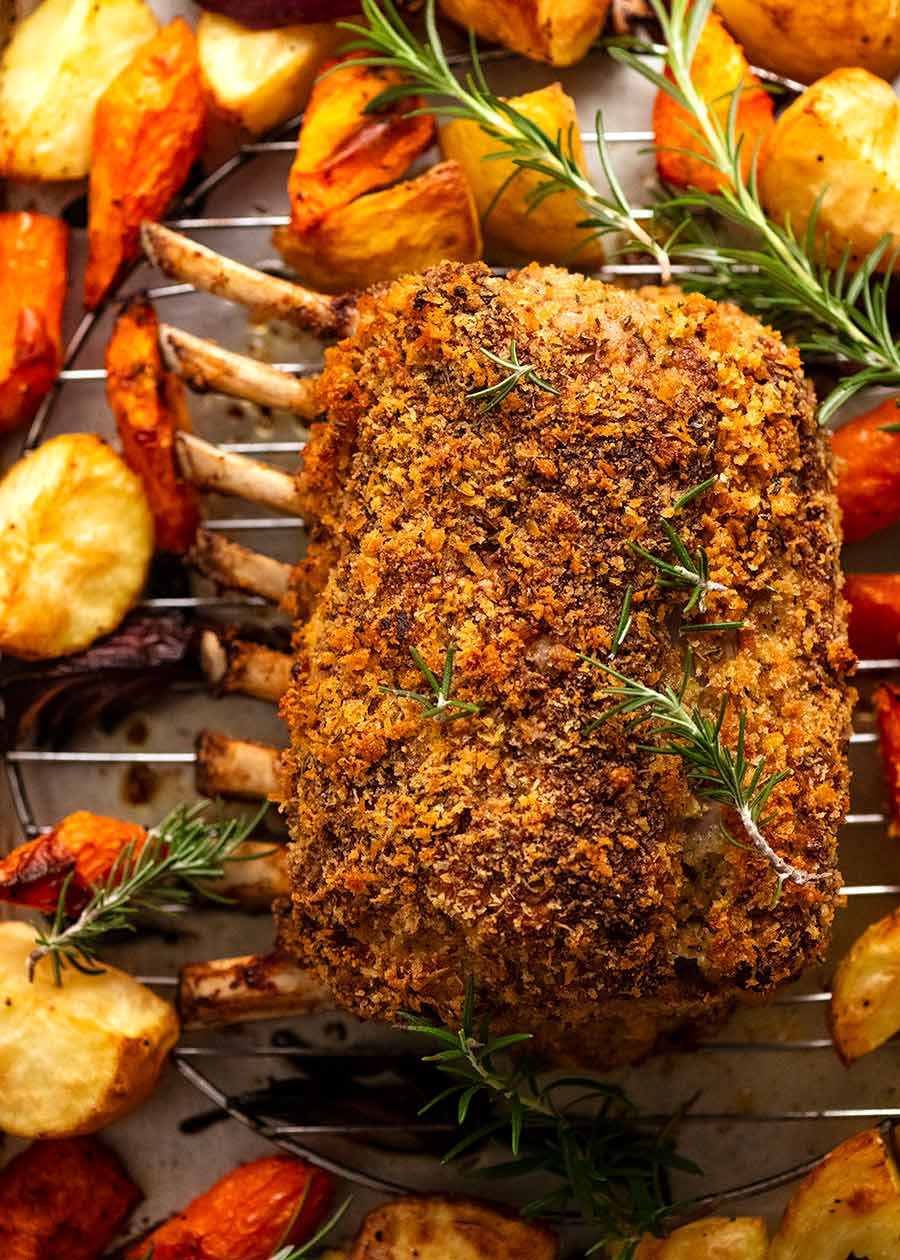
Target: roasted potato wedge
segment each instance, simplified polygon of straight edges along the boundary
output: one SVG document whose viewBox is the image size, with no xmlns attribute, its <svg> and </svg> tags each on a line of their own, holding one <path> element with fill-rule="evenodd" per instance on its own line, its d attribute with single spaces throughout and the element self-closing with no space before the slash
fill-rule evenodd
<svg viewBox="0 0 900 1260">
<path fill-rule="evenodd" d="M 736 121 L 736 134 L 742 138 L 741 165 L 745 179 L 749 173 L 759 145 L 773 124 L 774 114 L 772 99 L 752 72 L 739 44 L 733 39 L 716 13 L 710 13 L 700 37 L 691 66 L 691 80 L 702 98 L 712 106 L 724 127 L 727 122 L 733 91 L 741 85 Z M 653 119 L 657 167 L 661 179 L 673 185 L 715 191 L 726 182 L 726 177 L 703 160 L 690 158 L 687 152 L 708 153 L 688 112 L 663 90 L 659 89 L 654 102 Z"/>
<path fill-rule="evenodd" d="M 755 64 L 807 83 L 841 66 L 859 66 L 890 80 L 900 71 L 900 2 L 892 0 L 763 0 L 715 0 L 715 6 L 734 35 L 741 41 L 750 60 Z"/>
<path fill-rule="evenodd" d="M 440 7 L 450 18 L 487 40 L 503 44 L 531 58 L 558 66 L 571 65 L 585 55 L 604 25 L 611 0 L 440 0 Z"/>
<path fill-rule="evenodd" d="M 830 1007 L 830 1026 L 835 1047 L 841 1060 L 848 1066 L 859 1058 L 877 1048 L 900 1030 L 900 911 L 895 911 L 865 929 L 839 964 L 833 980 Z"/>
<path fill-rule="evenodd" d="M 895 837 L 900 836 L 900 686 L 889 681 L 876 689 L 873 700 L 877 724 L 880 736 L 881 754 L 890 805 L 890 834 Z"/>
<path fill-rule="evenodd" d="M 89 189 L 89 254 L 85 283 L 85 306 L 94 310 L 125 266 L 140 254 L 139 232 L 142 221 L 159 219 L 185 181 L 202 147 L 205 117 L 204 93 L 195 37 L 185 22 L 179 17 L 145 44 L 102 94 L 95 109 Z"/>
<path fill-rule="evenodd" d="M 516 174 L 513 162 L 483 159 L 498 149 L 498 144 L 475 123 L 459 119 L 440 127 L 439 142 L 443 156 L 460 164 L 472 189 L 488 248 L 501 261 L 529 260 L 558 262 L 570 259 L 576 269 L 589 270 L 602 265 L 604 254 L 600 240 L 578 225 L 586 216 L 573 192 L 560 192 L 549 197 L 529 214 L 527 199 L 544 177 L 527 170 Z M 585 158 L 573 99 L 557 83 L 509 100 L 512 106 L 551 137 L 571 135 L 572 152 L 580 167 L 585 170 Z"/>
<path fill-rule="evenodd" d="M 842 515 L 844 541 L 853 542 L 865 538 L 900 519 L 900 432 L 891 432 L 886 426 L 900 424 L 900 409 L 895 398 L 890 398 L 872 410 L 854 418 L 833 433 L 832 447 L 836 460 L 838 479 L 837 493 Z"/>
<path fill-rule="evenodd" d="M 883 271 L 900 245 L 900 102 L 890 85 L 863 69 L 839 68 L 813 84 L 785 110 L 765 139 L 759 161 L 760 196 L 768 213 L 802 237 L 812 213 L 821 197 L 816 223 L 816 241 L 821 257 L 837 266 L 847 249 L 851 266 L 859 264 L 885 236 L 891 239 L 879 265 Z"/>
<path fill-rule="evenodd" d="M 94 1137 L 83 1137 L 35 1142 L 0 1169 L 0 1254 L 6 1260 L 42 1260 L 60 1254 L 61 1240 L 65 1239 L 65 1260 L 95 1260 L 107 1248 L 142 1195 L 113 1151 Z"/>
<path fill-rule="evenodd" d="M 554 1260 L 558 1255 L 558 1242 L 549 1230 L 492 1204 L 460 1196 L 422 1195 L 398 1198 L 371 1211 L 364 1220 L 351 1248 L 351 1260 L 407 1260 L 414 1256 L 419 1260 L 495 1260 Z"/>
<path fill-rule="evenodd" d="M 0 432 L 17 427 L 31 419 L 56 377 L 61 358 L 61 322 L 67 284 L 68 229 L 62 221 L 52 217 L 21 212 L 0 215 Z"/>
<path fill-rule="evenodd" d="M 481 257 L 482 245 L 477 213 L 468 184 L 457 162 L 443 162 L 416 178 L 368 195 L 331 211 L 314 229 L 299 234 L 290 226 L 274 230 L 273 243 L 302 282 L 324 292 L 341 292 L 421 270 L 443 260 L 472 261 Z"/>
<path fill-rule="evenodd" d="M 853 573 L 844 575 L 844 593 L 849 605 L 849 640 L 851 648 L 860 658 L 891 659 L 900 655 L 900 573 Z"/>
<path fill-rule="evenodd" d="M 846 1260 L 852 1255 L 870 1260 L 895 1260 L 900 1253 L 900 1177 L 878 1131 L 868 1130 L 852 1137 L 831 1151 L 803 1181 L 792 1197 L 770 1246 L 767 1260 Z"/>
<path fill-rule="evenodd" d="M 89 171 L 94 107 L 102 93 L 138 50 L 158 30 L 158 22 L 144 0 L 45 0 L 17 28 L 0 61 L 0 175 L 27 180 L 70 180 L 84 177 Z"/>
<path fill-rule="evenodd" d="M 35 944 L 34 928 L 22 922 L 0 923 L 0 1129 L 21 1137 L 65 1137 L 95 1132 L 138 1107 L 153 1090 L 166 1057 L 178 1038 L 179 1025 L 173 1008 L 133 978 L 112 967 L 97 976 L 69 970 L 61 987 L 55 986 L 52 968 L 45 960 L 37 965 L 33 982 L 28 979 L 26 964 Z"/>
<path fill-rule="evenodd" d="M 289 119 L 301 110 L 306 103 L 321 62 L 332 54 L 345 37 L 333 22 L 317 22 L 285 26 L 272 30 L 250 30 L 230 18 L 211 13 L 203 13 L 197 27 L 197 43 L 204 83 L 212 108 L 228 121 L 242 126 L 254 134 L 260 134 Z"/>
<path fill-rule="evenodd" d="M 75 653 L 116 627 L 141 594 L 153 551 L 153 520 L 140 481 L 119 456 L 94 435 L 80 434 L 52 438 L 14 465 L 0 483 L 0 649 L 25 658 L 45 658 Z"/>
<path fill-rule="evenodd" d="M 768 1245 L 768 1233 L 764 1219 L 757 1217 L 740 1217 L 736 1218 L 708 1217 L 690 1223 L 675 1230 L 665 1239 L 646 1238 L 637 1247 L 632 1260 L 766 1260 Z"/>
</svg>

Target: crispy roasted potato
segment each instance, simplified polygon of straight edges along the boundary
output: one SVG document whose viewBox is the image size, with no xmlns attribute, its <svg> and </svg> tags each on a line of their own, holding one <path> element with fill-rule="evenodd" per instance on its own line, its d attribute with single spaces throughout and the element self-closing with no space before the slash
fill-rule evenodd
<svg viewBox="0 0 900 1260">
<path fill-rule="evenodd" d="M 889 84 L 860 68 L 837 69 L 812 85 L 785 110 L 765 139 L 759 161 L 759 194 L 768 213 L 782 223 L 789 222 L 794 233 L 802 237 L 817 202 L 816 241 L 821 257 L 836 266 L 848 250 L 850 266 L 859 264 L 885 236 L 891 239 L 879 265 L 884 271 L 900 244 L 900 102 Z"/>
<path fill-rule="evenodd" d="M 739 44 L 732 38 L 716 14 L 711 12 L 702 31 L 691 66 L 691 79 L 701 97 L 712 106 L 724 127 L 727 122 L 733 92 L 741 84 L 736 123 L 736 134 L 742 138 L 741 165 L 745 179 L 749 173 L 760 143 L 773 124 L 774 113 L 772 99 L 751 71 Z M 660 88 L 654 101 L 653 122 L 657 167 L 661 179 L 673 185 L 715 191 L 727 182 L 725 177 L 703 160 L 693 159 L 684 152 L 709 153 L 697 132 L 696 123 L 685 109 Z"/>
<path fill-rule="evenodd" d="M 586 216 L 573 192 L 560 192 L 549 197 L 529 214 L 527 199 L 544 177 L 530 171 L 515 172 L 514 163 L 502 160 L 485 160 L 486 155 L 496 152 L 499 143 L 473 122 L 457 120 L 440 127 L 439 142 L 443 156 L 459 162 L 472 189 L 488 245 L 495 256 L 506 261 L 528 260 L 559 262 L 570 258 L 573 266 L 587 271 L 602 264 L 604 255 L 600 240 L 578 225 Z M 584 150 L 579 131 L 574 102 L 557 83 L 509 100 L 511 105 L 552 138 L 571 136 L 572 152 L 581 169 L 585 168 Z M 502 186 L 514 176 L 500 196 Z"/>
<path fill-rule="evenodd" d="M 230 18 L 211 13 L 203 13 L 197 27 L 197 44 L 205 87 L 213 108 L 218 114 L 258 135 L 298 114 L 306 102 L 321 62 L 333 53 L 345 36 L 331 21 L 286 26 L 272 30 L 250 30 Z"/>
<path fill-rule="evenodd" d="M 770 1246 L 767 1260 L 846 1260 L 852 1255 L 869 1260 L 895 1260 L 900 1253 L 900 1178 L 880 1134 L 873 1129 L 852 1137 L 831 1151 L 803 1181 L 792 1197 Z"/>
<path fill-rule="evenodd" d="M 46 961 L 40 962 L 30 983 L 25 965 L 35 945 L 34 928 L 22 922 L 0 923 L 0 1130 L 23 1137 L 63 1137 L 95 1132 L 138 1107 L 152 1091 L 167 1056 L 179 1036 L 178 1020 L 172 1007 L 124 972 L 108 967 L 98 976 L 67 970 L 62 987 L 56 987 L 51 966 Z"/>
<path fill-rule="evenodd" d="M 503 44 L 531 58 L 559 66 L 571 65 L 583 57 L 602 29 L 610 6 L 610 0 L 440 0 L 440 7 L 452 19 L 487 40 Z"/>
<path fill-rule="evenodd" d="M 123 460 L 94 435 L 80 434 L 55 437 L 16 463 L 0 482 L 0 649 L 25 658 L 46 658 L 74 653 L 115 628 L 142 592 L 153 550 L 153 521 L 141 484 Z"/>
<path fill-rule="evenodd" d="M 221 1260 L 244 1260 L 269 1257 L 284 1245 L 301 1243 L 310 1237 L 324 1218 L 334 1189 L 330 1176 L 312 1165 L 285 1155 L 263 1158 L 233 1169 L 187 1207 L 126 1251 L 125 1260 L 145 1260 L 151 1248 L 153 1260 L 187 1260 L 194 1257 Z"/>
<path fill-rule="evenodd" d="M 67 284 L 68 229 L 62 221 L 52 217 L 22 212 L 0 215 L 0 431 L 11 429 L 30 420 L 55 379 L 61 359 L 61 319 Z"/>
<path fill-rule="evenodd" d="M 842 513 L 844 540 L 850 543 L 865 538 L 900 519 L 900 432 L 887 431 L 886 426 L 900 423 L 900 411 L 895 398 L 889 398 L 876 408 L 851 420 L 832 434 L 832 448 L 835 454 L 838 479 L 837 493 Z"/>
<path fill-rule="evenodd" d="M 396 1199 L 373 1210 L 364 1219 L 350 1252 L 351 1260 L 407 1260 L 414 1256 L 419 1260 L 500 1260 L 555 1260 L 558 1254 L 557 1240 L 548 1229 L 492 1204 L 460 1196 L 416 1195 Z"/>
<path fill-rule="evenodd" d="M 99 97 L 143 43 L 153 36 L 159 26 L 145 0 L 44 0 L 18 28 L 0 60 L 0 174 L 13 178 L 36 180 L 65 180 L 83 178 L 89 171 L 94 108 Z"/>
<path fill-rule="evenodd" d="M 646 1238 L 638 1246 L 632 1260 L 766 1260 L 768 1245 L 768 1234 L 765 1222 L 761 1217 L 740 1217 L 736 1218 L 708 1217 L 690 1223 L 675 1230 L 665 1239 Z"/>
<path fill-rule="evenodd" d="M 715 0 L 715 6 L 754 64 L 807 83 L 841 66 L 859 66 L 891 80 L 900 70 L 900 3 L 896 0 L 756 0 Z"/>
<path fill-rule="evenodd" d="M 61 1255 L 63 1244 L 65 1260 L 93 1260 L 105 1251 L 142 1195 L 113 1151 L 93 1136 L 35 1142 L 0 1169 L 0 1254 L 6 1260 L 40 1260 Z"/>
<path fill-rule="evenodd" d="M 849 605 L 849 639 L 851 648 L 862 659 L 892 659 L 900 655 L 900 573 L 853 573 L 845 575 L 844 593 Z"/>
<path fill-rule="evenodd" d="M 401 80 L 395 71 L 365 66 L 353 55 L 326 63 L 321 70 L 330 72 L 316 83 L 306 110 L 288 183 L 292 215 L 291 226 L 298 232 L 307 231 L 320 222 L 330 210 L 349 203 L 360 194 L 387 185 L 404 175 L 413 160 L 431 144 L 434 133 L 434 119 L 425 113 L 409 118 L 409 112 L 425 105 L 418 96 L 400 101 L 375 114 L 366 113 L 366 107 L 382 92 Z"/>
<path fill-rule="evenodd" d="M 85 281 L 85 306 L 94 310 L 126 265 L 140 254 L 139 232 L 142 221 L 159 219 L 185 181 L 202 147 L 205 116 L 204 93 L 195 37 L 185 22 L 179 17 L 145 44 L 102 94 L 95 109 L 89 189 L 89 255 Z"/>
<path fill-rule="evenodd" d="M 291 227 L 277 228 L 272 236 L 275 246 L 302 282 L 324 292 L 341 292 L 421 270 L 442 260 L 473 261 L 481 256 L 482 245 L 477 214 L 466 180 L 457 162 L 445 162 L 431 168 L 417 178 L 368 195 L 331 211 L 314 229 L 299 233 Z"/>
<path fill-rule="evenodd" d="M 833 980 L 830 1007 L 830 1022 L 832 1038 L 839 1057 L 848 1066 L 864 1055 L 876 1049 L 900 1030 L 900 911 L 895 911 L 866 928 L 839 963 Z"/>
<path fill-rule="evenodd" d="M 153 515 L 157 545 L 164 550 L 183 555 L 193 543 L 200 520 L 196 491 L 179 476 L 175 463 L 174 446 L 176 430 L 186 426 L 187 413 L 182 382 L 163 368 L 158 341 L 158 322 L 152 305 L 144 298 L 133 298 L 118 317 L 106 351 L 107 399 L 114 415 L 126 462 L 141 479 Z"/>
<path fill-rule="evenodd" d="M 877 723 L 880 736 L 881 754 L 890 805 L 890 833 L 896 837 L 900 836 L 900 686 L 887 681 L 875 690 L 873 701 Z"/>
</svg>

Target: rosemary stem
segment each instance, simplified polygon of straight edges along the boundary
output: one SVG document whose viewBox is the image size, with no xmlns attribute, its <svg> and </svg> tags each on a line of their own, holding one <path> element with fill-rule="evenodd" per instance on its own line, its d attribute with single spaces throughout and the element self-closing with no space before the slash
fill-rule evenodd
<svg viewBox="0 0 900 1260">
<path fill-rule="evenodd" d="M 779 878 L 779 883 L 790 882 L 802 886 L 828 878 L 829 872 L 814 873 L 801 870 L 789 863 L 776 852 L 764 837 L 752 815 L 750 807 L 743 803 L 737 811 L 745 833 L 752 843 L 769 861 Z"/>
</svg>

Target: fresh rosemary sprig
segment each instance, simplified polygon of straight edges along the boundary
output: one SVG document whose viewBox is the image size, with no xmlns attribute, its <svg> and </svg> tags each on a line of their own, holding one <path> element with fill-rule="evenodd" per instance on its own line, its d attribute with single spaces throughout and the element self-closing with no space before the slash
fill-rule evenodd
<svg viewBox="0 0 900 1260">
<path fill-rule="evenodd" d="M 302 1244 L 294 1247 L 289 1245 L 281 1249 L 272 1256 L 269 1260 L 304 1260 L 312 1255 L 314 1250 L 337 1226 L 351 1205 L 352 1200 L 349 1196 L 308 1240 Z"/>
<path fill-rule="evenodd" d="M 801 886 L 829 878 L 829 872 L 813 873 L 796 868 L 777 853 L 763 835 L 763 812 L 774 788 L 790 775 L 790 771 L 776 772 L 764 778 L 766 758 L 762 757 L 752 767 L 745 754 L 745 714 L 739 714 L 737 744 L 733 753 L 723 741 L 722 729 L 730 697 L 723 695 L 716 719 L 706 718 L 696 706 L 689 709 L 682 698 L 691 675 L 691 653 L 687 653 L 682 681 L 677 691 L 667 685 L 658 691 L 615 670 L 608 662 L 581 653 L 581 660 L 607 673 L 617 684 L 601 688 L 601 695 L 616 703 L 584 729 L 586 735 L 616 715 L 633 715 L 633 725 L 652 722 L 659 741 L 639 747 L 644 751 L 680 758 L 696 796 L 735 809 L 747 839 L 769 862 L 777 876 L 779 896 L 785 881 Z"/>
<path fill-rule="evenodd" d="M 896 423 L 891 423 L 880 427 L 880 431 L 891 433 L 900 433 L 900 422 Z"/>
<path fill-rule="evenodd" d="M 92 896 L 76 919 L 67 925 L 65 908 L 73 871 L 62 884 L 51 928 L 37 935 L 36 946 L 28 958 L 28 977 L 33 980 L 37 964 L 48 957 L 58 986 L 62 983 L 62 971 L 68 966 L 90 976 L 104 972 L 97 955 L 98 942 L 109 932 L 135 929 L 135 917 L 146 912 L 163 910 L 167 904 L 188 902 L 194 894 L 224 902 L 207 884 L 223 876 L 225 863 L 239 860 L 234 851 L 255 828 L 263 811 L 245 819 L 209 822 L 200 817 L 209 802 L 201 801 L 191 806 L 179 805 L 159 825 L 151 830 L 140 849 L 133 841 L 122 850 L 105 879 L 94 886 Z"/>
<path fill-rule="evenodd" d="M 626 590 L 616 628 L 613 635 L 609 655 L 609 660 L 614 658 L 623 645 L 631 627 L 633 619 L 631 609 L 633 594 L 633 587 L 629 584 Z"/>
<path fill-rule="evenodd" d="M 560 391 L 537 375 L 533 365 L 520 363 L 515 339 L 511 339 L 509 345 L 509 356 L 508 360 L 497 355 L 485 347 L 479 347 L 481 353 L 500 367 L 507 369 L 508 375 L 496 384 L 477 390 L 469 392 L 466 396 L 471 399 L 482 399 L 482 410 L 489 411 L 498 406 L 520 383 L 530 383 L 551 394 L 558 395 Z"/>
<path fill-rule="evenodd" d="M 454 662 L 457 649 L 452 643 L 446 650 L 440 681 L 415 647 L 409 647 L 410 654 L 417 668 L 429 686 L 431 694 L 383 685 L 378 688 L 384 693 L 417 701 L 422 707 L 422 718 L 434 718 L 440 721 L 449 721 L 478 714 L 482 707 L 479 703 L 462 701 L 451 696 Z"/>
<path fill-rule="evenodd" d="M 718 482 L 718 474 L 713 474 L 712 476 L 688 490 L 673 503 L 673 511 L 678 511 L 690 503 L 695 499 L 706 493 L 710 489 Z"/>
<path fill-rule="evenodd" d="M 709 593 L 727 591 L 728 587 L 709 579 L 708 558 L 705 549 L 700 547 L 695 555 L 691 554 L 673 526 L 666 518 L 660 518 L 660 526 L 668 539 L 676 558 L 675 564 L 650 552 L 631 540 L 627 544 L 632 551 L 652 564 L 658 570 L 657 583 L 661 588 L 687 589 L 692 592 L 682 611 L 689 614 L 696 606 L 702 614 L 706 611 L 706 598 Z"/>
<path fill-rule="evenodd" d="M 355 37 L 345 50 L 362 52 L 361 64 L 399 70 L 406 81 L 388 88 L 369 104 L 370 111 L 415 94 L 432 98 L 429 108 L 444 116 L 476 122 L 499 146 L 485 160 L 508 160 L 516 167 L 513 176 L 527 169 L 543 177 L 527 195 L 527 210 L 534 210 L 548 197 L 566 189 L 575 192 L 586 218 L 581 225 L 598 236 L 621 231 L 638 246 L 656 257 L 665 283 L 670 278 L 670 263 L 665 248 L 649 234 L 636 218 L 613 169 L 603 135 L 601 115 L 597 112 L 596 133 L 600 160 L 610 191 L 605 196 L 579 167 L 574 151 L 574 131 L 549 137 L 539 126 L 492 92 L 485 79 L 473 37 L 471 41 L 472 71 L 463 82 L 456 78 L 446 58 L 435 20 L 435 0 L 425 0 L 426 44 L 421 43 L 405 25 L 392 0 L 360 0 L 365 24 L 344 21 L 337 24 Z M 498 198 L 509 184 L 507 180 L 497 193 Z"/>
</svg>

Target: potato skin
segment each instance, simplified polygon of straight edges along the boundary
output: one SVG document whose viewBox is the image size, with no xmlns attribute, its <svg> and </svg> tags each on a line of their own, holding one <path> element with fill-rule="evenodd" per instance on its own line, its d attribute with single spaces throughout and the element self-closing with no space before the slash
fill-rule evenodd
<svg viewBox="0 0 900 1260">
<path fill-rule="evenodd" d="M 755 64 L 807 83 L 841 66 L 860 66 L 886 78 L 893 78 L 900 70 L 900 0 L 715 0 L 715 7 L 733 34 L 741 41 L 750 60 Z"/>
<path fill-rule="evenodd" d="M 759 1217 L 705 1217 L 680 1227 L 663 1239 L 647 1238 L 640 1243 L 632 1260 L 765 1260 L 768 1247 L 768 1236 L 765 1221 Z"/>
<path fill-rule="evenodd" d="M 850 247 L 850 266 L 857 265 L 886 236 L 892 238 L 879 267 L 883 271 L 889 264 L 892 252 L 900 246 L 900 102 L 889 84 L 860 68 L 837 69 L 812 85 L 785 110 L 767 136 L 760 155 L 760 195 L 766 210 L 781 223 L 789 220 L 794 233 L 801 237 L 819 196 L 823 197 L 817 220 L 817 245 L 831 266 L 838 264 L 846 247 Z"/>
<path fill-rule="evenodd" d="M 571 65 L 585 55 L 604 25 L 610 5 L 609 0 L 440 0 L 440 8 L 451 18 L 463 26 L 472 29 L 484 39 L 503 44 L 531 58 L 558 66 Z"/>
<path fill-rule="evenodd" d="M 544 1225 L 528 1221 L 498 1205 L 467 1197 L 436 1195 L 407 1195 L 369 1211 L 358 1232 L 350 1253 L 353 1260 L 446 1260 L 481 1260 L 486 1257 L 496 1260 L 556 1260 L 559 1242 Z"/>
</svg>

